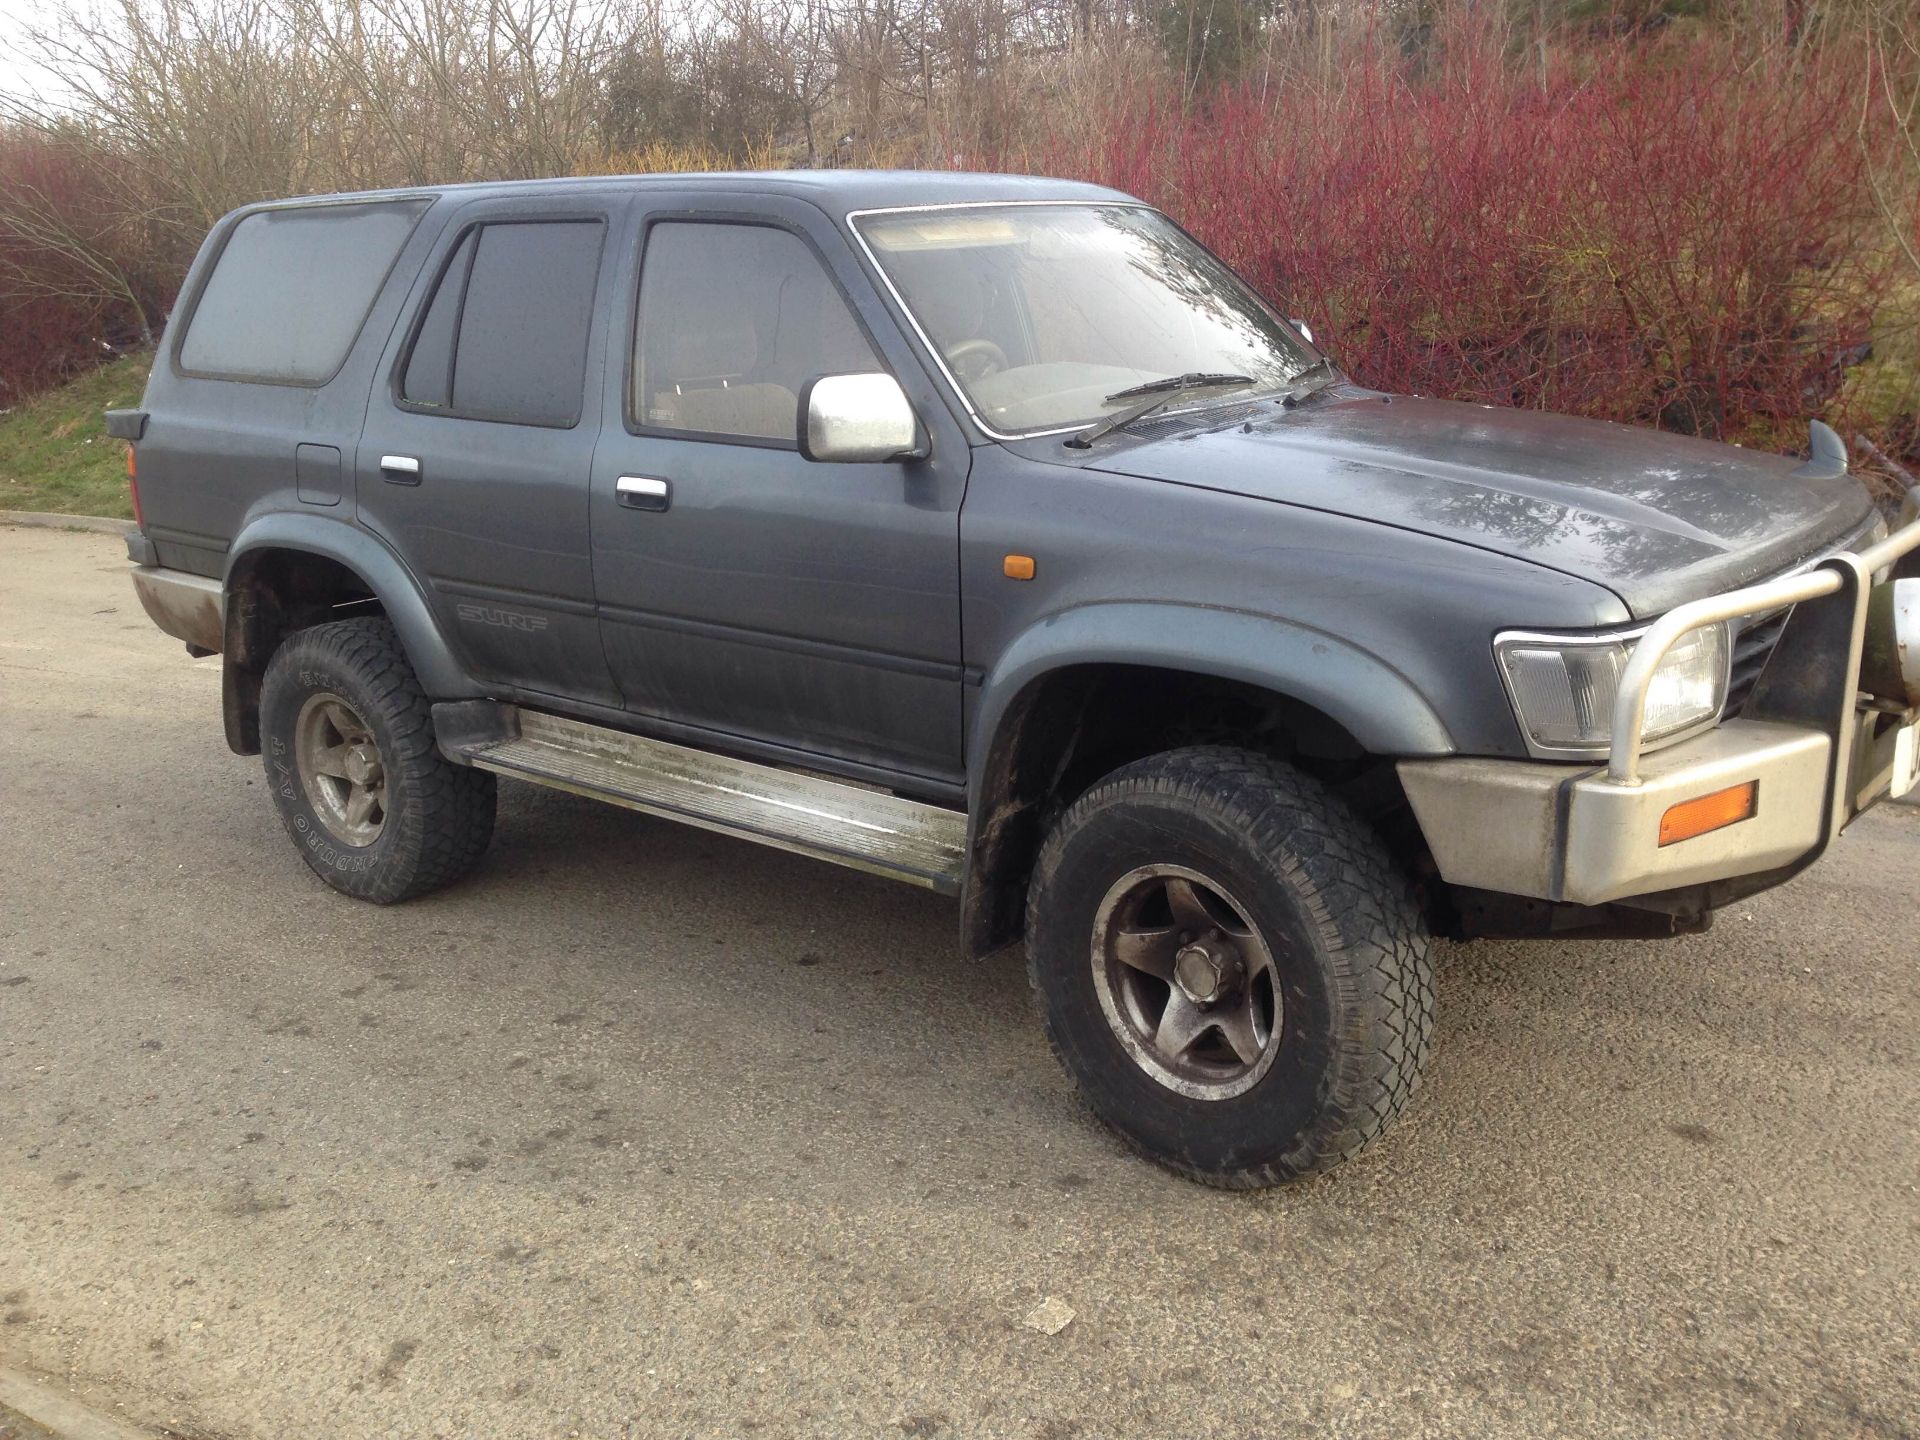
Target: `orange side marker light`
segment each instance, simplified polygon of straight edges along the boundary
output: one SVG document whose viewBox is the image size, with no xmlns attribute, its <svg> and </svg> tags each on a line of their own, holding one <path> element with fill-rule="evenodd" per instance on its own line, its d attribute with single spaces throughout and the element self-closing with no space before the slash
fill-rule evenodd
<svg viewBox="0 0 1920 1440">
<path fill-rule="evenodd" d="M 1026 555 L 1008 554 L 1003 558 L 1003 573 L 1008 578 L 1021 581 L 1028 581 L 1034 578 L 1036 571 L 1036 564 L 1034 558 Z"/>
<path fill-rule="evenodd" d="M 1659 845 L 1663 847 L 1718 830 L 1753 817 L 1757 812 L 1757 795 L 1758 783 L 1756 779 L 1687 801 L 1669 808 L 1662 817 L 1659 830 Z"/>
<path fill-rule="evenodd" d="M 128 445 L 126 451 L 126 468 L 130 495 L 136 528 L 143 529 L 144 523 L 138 481 L 135 451 L 132 445 Z"/>
</svg>

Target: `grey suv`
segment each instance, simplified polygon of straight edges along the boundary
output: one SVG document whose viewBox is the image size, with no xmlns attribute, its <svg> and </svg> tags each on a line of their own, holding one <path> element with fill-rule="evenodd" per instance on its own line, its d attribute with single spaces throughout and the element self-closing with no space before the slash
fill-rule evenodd
<svg viewBox="0 0 1920 1440">
<path fill-rule="evenodd" d="M 970 956 L 1023 941 L 1048 1037 L 1092 1108 L 1140 1151 L 1202 1181 L 1254 1187 L 1327 1168 L 1382 1131 L 1413 1093 L 1432 1030 L 1431 935 L 1676 934 L 1812 863 L 1861 809 L 1913 785 L 1920 682 L 1920 523 L 1890 531 L 1819 424 L 1805 463 L 1605 424 L 1365 390 L 1168 219 L 1122 193 L 1050 180 L 949 174 L 805 173 L 580 179 L 329 197 L 250 207 L 221 221 L 199 254 L 141 408 L 108 417 L 137 463 L 136 589 L 162 630 L 224 658 L 223 721 L 233 751 L 262 754 L 275 802 L 306 864 L 339 891 L 381 903 L 414 897 L 468 872 L 489 844 L 498 774 L 549 785 L 955 894 Z"/>
</svg>

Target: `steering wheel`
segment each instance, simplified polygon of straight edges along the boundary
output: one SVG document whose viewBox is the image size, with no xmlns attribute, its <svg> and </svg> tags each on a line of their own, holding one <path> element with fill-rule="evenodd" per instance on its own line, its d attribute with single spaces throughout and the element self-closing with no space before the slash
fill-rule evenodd
<svg viewBox="0 0 1920 1440">
<path fill-rule="evenodd" d="M 980 337 L 958 342 L 945 352 L 947 360 L 961 378 L 975 382 L 1011 368 L 1004 349 L 993 342 Z"/>
</svg>

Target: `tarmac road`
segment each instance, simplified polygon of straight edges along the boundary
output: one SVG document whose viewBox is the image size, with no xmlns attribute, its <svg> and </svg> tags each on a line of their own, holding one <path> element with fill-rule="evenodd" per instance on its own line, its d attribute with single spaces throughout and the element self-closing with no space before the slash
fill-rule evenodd
<svg viewBox="0 0 1920 1440">
<path fill-rule="evenodd" d="M 1438 1045 L 1426 1088 L 1391 1137 L 1330 1178 L 1257 1197 L 1207 1192 L 1133 1159 L 1081 1112 L 1041 1040 L 1016 958 L 960 963 L 951 901 L 558 794 L 503 784 L 500 831 L 476 877 L 426 901 L 380 910 L 337 897 L 304 869 L 270 809 L 257 761 L 228 754 L 219 731 L 217 660 L 194 662 L 146 622 L 113 537 L 0 529 L 0 1361 L 191 1437 L 544 1436 L 1902 1436 L 1920 1432 L 1920 1047 L 1920 811 L 1886 809 L 1862 821 L 1812 874 L 1724 915 L 1711 935 L 1667 943 L 1476 944 L 1444 955 Z M 1076 1315 L 1052 1337 L 1020 1323 L 1047 1296 Z"/>
</svg>

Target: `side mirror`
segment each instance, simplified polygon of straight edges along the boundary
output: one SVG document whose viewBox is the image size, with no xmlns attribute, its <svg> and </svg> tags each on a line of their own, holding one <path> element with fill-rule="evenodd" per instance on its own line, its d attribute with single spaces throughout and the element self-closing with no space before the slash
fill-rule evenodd
<svg viewBox="0 0 1920 1440">
<path fill-rule="evenodd" d="M 1293 328 L 1310 344 L 1315 344 L 1313 333 L 1304 320 L 1298 317 L 1289 317 L 1288 323 Z"/>
<path fill-rule="evenodd" d="M 882 462 L 924 456 L 916 413 L 900 384 L 888 373 L 830 375 L 809 381 L 798 398 L 798 438 L 800 453 L 809 460 L 828 462 Z"/>
</svg>

